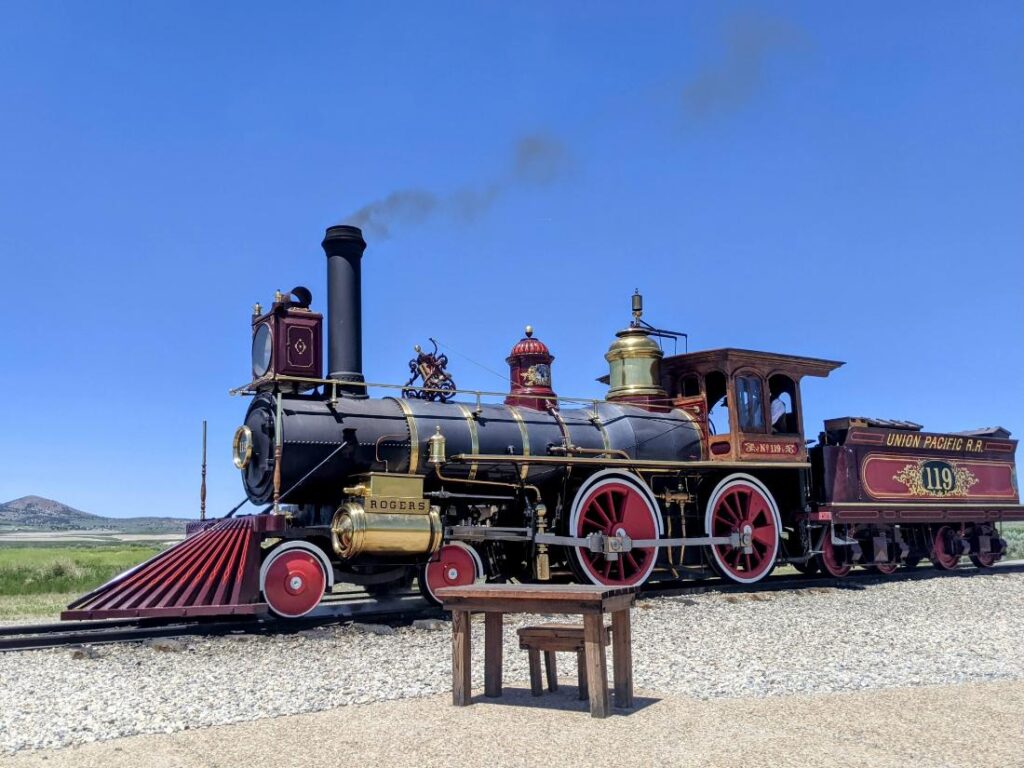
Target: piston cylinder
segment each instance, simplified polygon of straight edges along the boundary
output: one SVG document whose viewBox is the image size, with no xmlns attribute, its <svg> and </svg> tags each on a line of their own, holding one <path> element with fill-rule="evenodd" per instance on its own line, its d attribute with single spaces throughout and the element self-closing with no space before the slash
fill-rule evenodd
<svg viewBox="0 0 1024 768">
<path fill-rule="evenodd" d="M 332 546 L 339 557 L 349 559 L 362 555 L 420 555 L 433 553 L 440 547 L 443 531 L 438 510 L 432 507 L 426 514 L 378 513 L 367 513 L 362 504 L 351 502 L 341 506 L 335 514 L 332 524 Z"/>
</svg>

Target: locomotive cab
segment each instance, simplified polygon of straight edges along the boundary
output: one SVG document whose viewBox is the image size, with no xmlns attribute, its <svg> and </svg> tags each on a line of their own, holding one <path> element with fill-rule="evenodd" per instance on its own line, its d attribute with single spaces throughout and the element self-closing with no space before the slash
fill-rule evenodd
<svg viewBox="0 0 1024 768">
<path fill-rule="evenodd" d="M 665 358 L 662 363 L 662 385 L 672 398 L 674 406 L 692 413 L 705 433 L 709 459 L 721 461 L 781 461 L 806 462 L 807 454 L 804 442 L 799 381 L 806 375 L 824 377 L 843 364 L 836 361 L 729 348 L 683 354 Z"/>
</svg>

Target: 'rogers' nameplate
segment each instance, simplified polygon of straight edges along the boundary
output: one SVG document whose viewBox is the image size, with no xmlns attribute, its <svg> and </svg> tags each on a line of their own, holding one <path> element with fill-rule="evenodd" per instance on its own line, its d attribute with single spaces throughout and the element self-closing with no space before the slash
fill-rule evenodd
<svg viewBox="0 0 1024 768">
<path fill-rule="evenodd" d="M 391 513 L 411 513 L 428 514 L 431 503 L 426 499 L 421 499 L 384 496 L 366 498 L 364 505 L 367 512 Z"/>
</svg>

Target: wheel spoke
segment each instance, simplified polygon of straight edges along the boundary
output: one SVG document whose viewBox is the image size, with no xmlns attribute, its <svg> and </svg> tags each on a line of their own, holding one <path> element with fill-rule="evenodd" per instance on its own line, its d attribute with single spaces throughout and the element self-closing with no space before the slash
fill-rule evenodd
<svg viewBox="0 0 1024 768">
<path fill-rule="evenodd" d="M 607 501 L 607 505 L 605 508 L 608 513 L 612 526 L 613 525 L 622 521 L 623 505 L 616 505 L 615 499 L 610 489 L 606 489 L 602 495 Z"/>
<path fill-rule="evenodd" d="M 720 520 L 727 521 L 734 527 L 739 521 L 739 519 L 735 512 L 725 503 L 723 498 L 723 502 L 719 504 L 714 515 Z"/>
<path fill-rule="evenodd" d="M 641 570 L 640 566 L 637 561 L 633 556 L 632 553 L 626 553 L 624 556 L 628 561 L 632 568 L 634 572 L 640 571 Z"/>
<path fill-rule="evenodd" d="M 759 522 L 762 526 L 768 522 L 769 516 L 767 507 L 763 506 L 760 506 L 750 512 L 749 520 L 754 527 L 759 527 Z"/>
<path fill-rule="evenodd" d="M 764 526 L 759 527 L 755 527 L 752 532 L 752 541 L 762 544 L 767 548 L 775 539 L 774 527 Z"/>
<path fill-rule="evenodd" d="M 738 508 L 741 517 L 746 518 L 749 514 L 751 502 L 751 495 L 749 491 L 738 489 L 735 492 Z"/>
<path fill-rule="evenodd" d="M 736 508 L 733 506 L 732 501 L 734 494 L 730 494 L 722 497 L 722 506 L 730 511 L 734 520 L 738 521 L 742 519 L 742 508 L 738 500 Z"/>
<path fill-rule="evenodd" d="M 602 522 L 599 526 L 602 530 L 606 527 L 610 527 L 612 523 L 604 509 L 601 506 L 596 496 L 591 502 L 584 514 L 584 518 L 587 519 L 592 511 L 601 517 Z"/>
</svg>

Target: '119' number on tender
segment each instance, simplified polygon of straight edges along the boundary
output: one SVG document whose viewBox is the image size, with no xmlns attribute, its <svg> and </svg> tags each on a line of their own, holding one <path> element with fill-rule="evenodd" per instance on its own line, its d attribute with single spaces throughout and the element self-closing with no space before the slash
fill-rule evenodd
<svg viewBox="0 0 1024 768">
<path fill-rule="evenodd" d="M 921 479 L 923 488 L 929 492 L 939 494 L 949 493 L 956 488 L 956 476 L 951 466 L 945 462 L 937 461 L 933 461 L 923 464 L 921 471 Z"/>
</svg>

